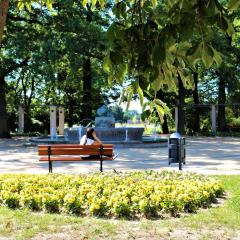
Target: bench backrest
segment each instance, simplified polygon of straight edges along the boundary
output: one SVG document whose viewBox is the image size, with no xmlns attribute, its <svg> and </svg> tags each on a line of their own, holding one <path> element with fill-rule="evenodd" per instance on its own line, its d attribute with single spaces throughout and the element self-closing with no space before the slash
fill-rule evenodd
<svg viewBox="0 0 240 240">
<path fill-rule="evenodd" d="M 69 144 L 54 144 L 52 145 L 39 145 L 38 148 L 38 154 L 41 156 L 45 156 L 49 154 L 49 146 L 51 147 L 50 150 L 50 155 L 102 155 L 112 155 L 113 153 L 113 145 L 111 144 L 95 145 L 89 145 Z M 101 147 L 102 145 L 102 149 L 101 151 Z"/>
</svg>

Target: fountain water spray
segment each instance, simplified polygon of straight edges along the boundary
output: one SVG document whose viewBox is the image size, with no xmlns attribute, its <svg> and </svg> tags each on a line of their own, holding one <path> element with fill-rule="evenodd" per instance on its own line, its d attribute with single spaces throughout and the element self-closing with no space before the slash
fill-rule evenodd
<svg viewBox="0 0 240 240">
<path fill-rule="evenodd" d="M 125 140 L 127 143 L 128 139 L 128 133 L 127 124 L 125 127 Z"/>
<path fill-rule="evenodd" d="M 80 143 L 82 135 L 82 128 L 83 128 L 80 124 L 78 129 L 79 135 L 79 143 Z"/>
<path fill-rule="evenodd" d="M 51 140 L 54 140 L 52 141 L 57 140 L 57 137 L 56 128 L 52 127 L 50 132 Z"/>
<path fill-rule="evenodd" d="M 68 131 L 64 130 L 64 139 L 67 143 L 69 140 Z"/>
<path fill-rule="evenodd" d="M 157 138 L 156 128 L 156 124 L 157 125 L 155 121 L 154 128 L 154 138 L 155 142 Z"/>
</svg>

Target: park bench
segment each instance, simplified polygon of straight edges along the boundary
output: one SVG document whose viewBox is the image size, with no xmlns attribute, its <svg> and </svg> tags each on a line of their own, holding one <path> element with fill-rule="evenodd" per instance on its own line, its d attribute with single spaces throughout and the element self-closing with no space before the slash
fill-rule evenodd
<svg viewBox="0 0 240 240">
<path fill-rule="evenodd" d="M 54 144 L 50 145 L 39 145 L 38 148 L 38 154 L 40 157 L 39 161 L 48 162 L 49 164 L 49 173 L 52 173 L 52 166 L 53 168 L 52 162 L 76 162 L 99 161 L 100 163 L 100 170 L 102 173 L 103 169 L 103 161 L 110 161 L 114 159 L 113 152 L 113 145 L 111 144 L 95 145 L 89 145 L 69 144 Z M 94 158 L 92 158 L 86 159 L 81 157 L 80 155 L 94 155 Z"/>
</svg>

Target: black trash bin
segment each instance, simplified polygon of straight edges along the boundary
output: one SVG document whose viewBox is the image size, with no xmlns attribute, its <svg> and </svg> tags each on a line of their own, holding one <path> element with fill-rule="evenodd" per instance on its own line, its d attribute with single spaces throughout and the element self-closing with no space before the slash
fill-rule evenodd
<svg viewBox="0 0 240 240">
<path fill-rule="evenodd" d="M 171 134 L 168 140 L 168 153 L 169 165 L 172 163 L 179 163 L 179 170 L 182 170 L 182 164 L 184 164 L 186 163 L 185 158 L 186 160 L 186 150 L 185 148 L 186 142 L 185 138 L 181 137 L 181 136 L 178 132 Z"/>
</svg>

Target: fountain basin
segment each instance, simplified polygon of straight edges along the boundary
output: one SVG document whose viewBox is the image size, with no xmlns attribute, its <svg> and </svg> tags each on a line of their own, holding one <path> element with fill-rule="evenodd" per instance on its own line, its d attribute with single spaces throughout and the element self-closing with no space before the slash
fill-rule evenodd
<svg viewBox="0 0 240 240">
<path fill-rule="evenodd" d="M 126 142 L 142 142 L 142 137 L 144 130 L 144 128 L 137 128 L 123 127 L 121 128 L 95 128 L 96 133 L 99 139 L 105 143 Z M 67 142 L 72 143 L 79 143 L 79 139 L 86 133 L 87 128 L 81 127 L 83 128 L 71 128 L 65 129 L 65 135 L 67 139 Z"/>
<path fill-rule="evenodd" d="M 116 141 L 118 140 L 110 141 L 112 140 L 103 141 L 103 143 L 109 143 L 114 144 L 115 147 L 120 148 L 152 148 L 167 147 L 168 138 L 159 136 L 158 137 L 148 136 L 143 136 L 141 140 L 132 140 L 128 139 L 128 141 L 122 140 L 124 141 Z M 29 140 L 30 143 L 25 145 L 29 146 L 32 146 L 44 144 L 66 144 L 71 142 L 67 141 L 66 136 L 59 136 L 59 134 L 55 140 L 51 140 L 50 136 L 34 137 Z M 72 132 L 74 133 L 76 138 L 80 137 L 79 136 L 76 130 Z M 75 143 L 79 144 L 79 140 L 75 139 Z"/>
</svg>

